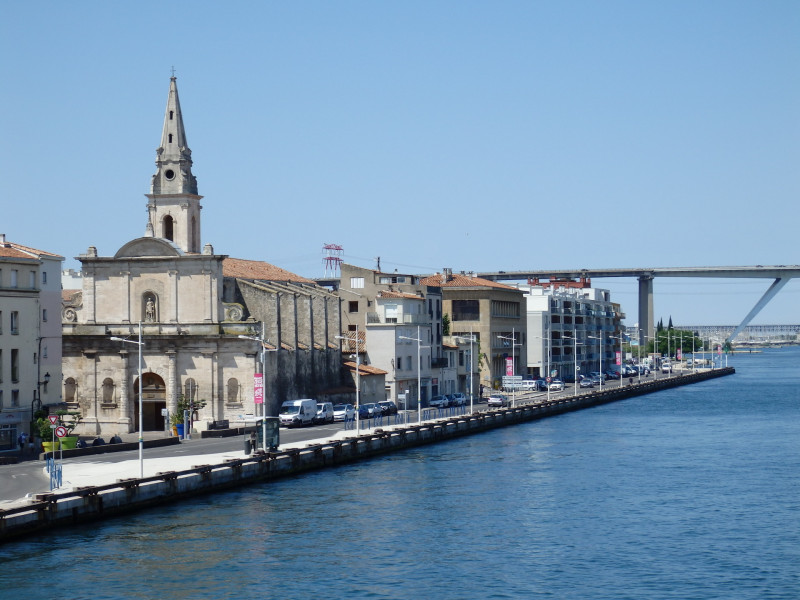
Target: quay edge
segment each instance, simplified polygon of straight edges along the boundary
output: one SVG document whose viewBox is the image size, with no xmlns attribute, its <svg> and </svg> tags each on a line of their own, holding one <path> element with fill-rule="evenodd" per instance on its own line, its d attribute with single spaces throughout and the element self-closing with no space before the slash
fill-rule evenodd
<svg viewBox="0 0 800 600">
<path fill-rule="evenodd" d="M 38 494 L 31 504 L 0 511 L 0 543 L 65 526 L 123 515 L 146 508 L 170 503 L 191 497 L 254 483 L 261 483 L 310 471 L 340 465 L 389 453 L 552 416 L 736 373 L 733 367 L 727 367 L 619 387 L 613 387 L 576 397 L 570 396 L 543 402 L 442 419 L 387 429 L 375 429 L 371 433 L 309 445 L 305 447 L 229 460 L 222 464 L 196 466 L 189 470 L 164 472 L 152 477 L 120 480 L 112 484 L 79 488 L 65 493 Z"/>
</svg>

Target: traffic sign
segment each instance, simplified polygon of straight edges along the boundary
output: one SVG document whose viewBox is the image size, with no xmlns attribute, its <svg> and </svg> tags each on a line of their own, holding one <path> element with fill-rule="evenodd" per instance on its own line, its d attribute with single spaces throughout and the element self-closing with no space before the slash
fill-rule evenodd
<svg viewBox="0 0 800 600">
<path fill-rule="evenodd" d="M 55 429 L 55 433 L 57 437 L 61 438 L 66 436 L 67 434 L 67 430 L 64 426 L 60 426 Z"/>
<path fill-rule="evenodd" d="M 58 415 L 48 415 L 48 418 L 51 424 L 53 425 L 57 424 L 58 419 Z"/>
</svg>

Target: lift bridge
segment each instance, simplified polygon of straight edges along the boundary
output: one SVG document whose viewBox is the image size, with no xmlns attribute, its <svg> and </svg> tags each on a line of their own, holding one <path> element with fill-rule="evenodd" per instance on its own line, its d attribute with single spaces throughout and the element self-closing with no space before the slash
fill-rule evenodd
<svg viewBox="0 0 800 600">
<path fill-rule="evenodd" d="M 636 278 L 639 283 L 639 296 L 638 301 L 640 332 L 639 342 L 643 344 L 646 335 L 652 337 L 655 329 L 653 312 L 653 282 L 656 277 L 689 278 L 740 278 L 773 280 L 761 298 L 737 327 L 736 325 L 724 339 L 732 342 L 760 311 L 785 285 L 790 279 L 800 276 L 800 265 L 788 265 L 767 266 L 757 265 L 755 266 L 720 267 L 646 268 L 592 269 L 523 271 L 504 271 L 477 273 L 480 277 L 494 281 L 531 281 L 535 279 L 560 280 L 577 280 L 581 279 L 621 277 Z"/>
</svg>

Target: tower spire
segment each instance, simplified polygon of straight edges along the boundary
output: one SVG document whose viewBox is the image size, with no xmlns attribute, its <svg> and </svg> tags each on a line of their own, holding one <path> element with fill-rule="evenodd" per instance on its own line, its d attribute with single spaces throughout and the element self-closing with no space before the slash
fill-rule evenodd
<svg viewBox="0 0 800 600">
<path fill-rule="evenodd" d="M 202 197 L 197 194 L 197 183 L 192 171 L 191 151 L 188 147 L 176 82 L 173 69 L 169 90 L 162 131 L 161 144 L 156 151 L 156 172 L 152 177 L 148 205 L 147 235 L 154 235 L 174 242 L 186 252 L 200 252 L 200 206 L 199 202 Z"/>
</svg>

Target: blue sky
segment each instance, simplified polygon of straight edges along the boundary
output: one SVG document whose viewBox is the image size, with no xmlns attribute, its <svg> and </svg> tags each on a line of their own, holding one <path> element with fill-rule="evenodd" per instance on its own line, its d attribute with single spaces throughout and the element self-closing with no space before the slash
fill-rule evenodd
<svg viewBox="0 0 800 600">
<path fill-rule="evenodd" d="M 474 271 L 615 267 L 799 264 L 797 245 L 800 148 L 800 3 L 795 1 L 415 2 L 25 2 L 13 0 L 0 5 L 0 193 L 4 201 L 1 229 L 11 240 L 65 255 L 68 268 L 91 244 L 104 256 L 144 233 L 145 203 L 160 135 L 171 67 L 175 67 L 186 128 L 203 205 L 203 238 L 220 254 L 267 261 L 310 278 L 324 275 L 322 245 L 341 244 L 345 261 L 373 268 L 379 255 L 383 269 L 427 273 L 443 269 Z M 656 280 L 656 316 L 679 323 L 739 323 L 771 282 Z M 754 322 L 799 323 L 800 283 L 792 280 Z M 630 325 L 636 321 L 636 285 L 634 281 L 595 280 L 624 305 Z"/>
</svg>

